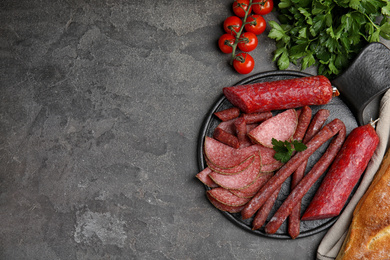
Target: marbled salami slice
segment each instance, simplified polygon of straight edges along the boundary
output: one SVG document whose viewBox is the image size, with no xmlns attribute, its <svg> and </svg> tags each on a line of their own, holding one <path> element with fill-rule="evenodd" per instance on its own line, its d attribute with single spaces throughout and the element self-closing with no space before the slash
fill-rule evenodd
<svg viewBox="0 0 390 260">
<path fill-rule="evenodd" d="M 196 175 L 196 179 L 197 177 L 202 183 L 211 188 L 219 187 L 209 176 L 209 174 L 213 171 L 208 167 L 205 168 L 205 169 L 200 172 Z"/>
<path fill-rule="evenodd" d="M 259 190 L 273 175 L 273 173 L 264 173 L 260 172 L 259 175 L 259 176 L 254 183 L 247 187 L 247 188 L 239 190 L 230 190 L 232 193 L 240 197 L 249 198 L 253 197 Z"/>
<path fill-rule="evenodd" d="M 214 172 L 210 173 L 209 175 L 212 180 L 220 186 L 229 189 L 241 190 L 249 186 L 255 182 L 259 177 L 259 173 L 261 166 L 261 160 L 260 156 L 256 153 L 255 159 L 251 166 L 239 173 L 234 175 L 225 175 Z"/>
<path fill-rule="evenodd" d="M 246 159 L 241 163 L 235 167 L 234 167 L 227 169 L 221 168 L 216 166 L 209 162 L 209 161 L 206 157 L 206 163 L 208 164 L 208 168 L 209 168 L 213 171 L 218 173 L 228 175 L 232 175 L 237 174 L 248 168 L 254 161 L 254 154 Z"/>
<path fill-rule="evenodd" d="M 205 156 L 210 164 L 212 164 L 222 169 L 227 169 L 235 167 L 240 164 L 246 159 L 251 156 L 261 148 L 259 145 L 254 145 L 250 146 L 240 149 L 236 149 L 222 143 L 218 141 L 213 138 L 205 136 L 204 149 Z"/>
<path fill-rule="evenodd" d="M 275 163 L 262 165 L 261 170 L 262 173 L 267 173 L 276 171 L 280 169 L 284 164 L 281 162 L 277 162 Z"/>
<path fill-rule="evenodd" d="M 272 142 L 272 138 L 274 138 L 281 141 L 290 140 L 294 134 L 296 130 L 298 122 L 298 118 L 295 109 L 289 109 L 263 122 L 257 127 L 248 133 L 248 136 L 255 142 L 271 148 L 273 147 Z"/>
<path fill-rule="evenodd" d="M 231 134 L 235 134 L 235 128 L 234 124 L 236 120 L 237 119 L 233 119 L 231 120 L 222 122 L 218 124 L 217 128 L 221 129 Z"/>
<path fill-rule="evenodd" d="M 238 213 L 243 209 L 244 205 L 242 206 L 229 206 L 221 203 L 214 198 L 210 195 L 207 193 L 206 192 L 207 197 L 212 204 L 218 209 L 222 211 L 225 211 L 231 213 Z"/>
<path fill-rule="evenodd" d="M 230 206 L 234 206 L 234 207 L 246 205 L 245 204 L 250 200 L 245 198 L 241 198 L 235 195 L 228 190 L 220 187 L 219 187 L 207 191 L 208 196 L 209 195 L 219 202 L 225 205 Z"/>
</svg>

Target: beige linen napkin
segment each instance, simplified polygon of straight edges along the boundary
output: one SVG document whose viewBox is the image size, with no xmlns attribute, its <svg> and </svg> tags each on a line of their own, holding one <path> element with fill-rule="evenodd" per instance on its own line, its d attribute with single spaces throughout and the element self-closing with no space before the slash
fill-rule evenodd
<svg viewBox="0 0 390 260">
<path fill-rule="evenodd" d="M 319 246 L 317 252 L 317 260 L 328 260 L 335 259 L 342 245 L 351 222 L 353 212 L 356 205 L 369 186 L 382 161 L 384 155 L 389 146 L 390 136 L 390 90 L 388 90 L 383 97 L 380 104 L 380 111 L 379 115 L 380 119 L 376 125 L 376 131 L 380 139 L 379 144 L 371 160 L 368 165 L 362 180 L 356 192 L 334 225 L 332 226 L 324 237 Z"/>
</svg>

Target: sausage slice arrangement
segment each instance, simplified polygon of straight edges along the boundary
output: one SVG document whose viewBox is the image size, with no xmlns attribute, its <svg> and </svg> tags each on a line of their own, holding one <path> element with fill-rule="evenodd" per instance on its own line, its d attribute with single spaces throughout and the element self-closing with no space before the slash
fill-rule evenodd
<svg viewBox="0 0 390 260">
<path fill-rule="evenodd" d="M 252 230 L 263 228 L 266 233 L 273 235 L 288 218 L 288 232 L 292 239 L 298 237 L 300 230 L 300 221 L 308 221 L 329 218 L 339 215 L 354 187 L 362 175 L 380 140 L 371 124 L 355 128 L 347 137 L 345 124 L 337 118 L 326 124 L 325 123 L 329 115 L 329 110 L 321 109 L 312 117 L 312 111 L 309 105 L 321 105 L 330 101 L 330 82 L 323 76 L 311 77 L 262 83 L 224 88 L 225 97 L 235 106 L 213 114 L 221 121 L 214 131 L 212 137 L 206 136 L 204 140 L 204 155 L 207 167 L 195 176 L 207 187 L 206 196 L 217 209 L 231 213 L 240 213 L 242 220 L 251 219 Z M 294 153 L 286 163 L 276 160 L 272 144 L 273 138 L 279 141 L 291 141 L 295 140 L 303 142 L 307 148 L 303 151 Z M 327 173 L 315 195 L 305 212 L 301 213 L 301 200 L 313 185 L 326 171 Z M 270 214 L 283 184 L 290 176 L 291 180 L 290 193 L 271 217 Z M 321 157 L 311 169 L 306 169 L 309 157 L 324 144 L 329 141 L 329 145 Z M 305 93 L 310 93 L 307 100 L 301 97 Z M 278 114 L 270 110 L 278 110 Z"/>
</svg>

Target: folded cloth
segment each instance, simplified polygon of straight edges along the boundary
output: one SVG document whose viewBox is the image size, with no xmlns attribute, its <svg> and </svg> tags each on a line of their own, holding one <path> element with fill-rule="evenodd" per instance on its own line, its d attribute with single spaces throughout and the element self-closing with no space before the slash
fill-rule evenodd
<svg viewBox="0 0 390 260">
<path fill-rule="evenodd" d="M 376 125 L 376 131 L 380 139 L 379 144 L 371 160 L 368 165 L 361 182 L 358 188 L 352 198 L 335 223 L 328 231 L 322 240 L 317 251 L 317 260 L 328 260 L 335 259 L 344 241 L 350 225 L 355 207 L 368 188 L 375 174 L 379 168 L 385 153 L 389 147 L 390 141 L 390 90 L 388 90 L 381 99 L 379 115 L 379 120 Z"/>
</svg>

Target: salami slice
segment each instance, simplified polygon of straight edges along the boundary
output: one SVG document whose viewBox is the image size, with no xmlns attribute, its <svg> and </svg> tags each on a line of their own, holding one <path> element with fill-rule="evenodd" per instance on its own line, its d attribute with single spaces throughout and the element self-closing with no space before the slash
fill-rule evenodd
<svg viewBox="0 0 390 260">
<path fill-rule="evenodd" d="M 254 183 L 259 176 L 260 166 L 261 168 L 261 160 L 260 156 L 256 153 L 255 159 L 251 166 L 245 170 L 237 174 L 233 175 L 225 175 L 214 172 L 210 173 L 209 175 L 212 180 L 220 186 L 229 189 L 241 190 L 249 186 Z"/>
<path fill-rule="evenodd" d="M 196 177 L 197 178 L 204 184 L 209 187 L 214 188 L 219 186 L 209 177 L 209 174 L 213 171 L 210 168 L 206 167 L 206 168 L 197 174 Z"/>
<path fill-rule="evenodd" d="M 236 149 L 222 143 L 210 137 L 205 136 L 204 151 L 205 155 L 210 163 L 220 168 L 227 169 L 232 168 L 238 165 L 253 154 L 253 151 L 241 149 Z"/>
<path fill-rule="evenodd" d="M 257 127 L 248 133 L 248 136 L 255 142 L 271 148 L 273 147 L 272 142 L 272 138 L 282 141 L 290 140 L 293 136 L 296 130 L 298 122 L 297 112 L 293 109 L 289 109 L 263 122 Z"/>
<path fill-rule="evenodd" d="M 207 158 L 206 157 L 206 161 L 208 165 L 208 168 L 215 172 L 226 175 L 232 175 L 237 174 L 243 171 L 249 167 L 254 161 L 254 154 L 246 159 L 241 163 L 235 167 L 230 168 L 228 169 L 220 168 L 208 162 Z"/>
<path fill-rule="evenodd" d="M 259 176 L 254 183 L 247 187 L 247 188 L 239 190 L 230 190 L 232 193 L 240 197 L 250 198 L 254 196 L 259 190 L 273 175 L 273 173 L 261 173 L 260 171 Z"/>
<path fill-rule="evenodd" d="M 207 197 L 212 204 L 218 209 L 222 211 L 225 211 L 231 213 L 238 213 L 243 209 L 244 205 L 242 206 L 229 206 L 222 203 L 218 201 L 210 195 L 207 193 L 206 192 Z"/>
<path fill-rule="evenodd" d="M 206 191 L 208 192 L 206 193 L 221 203 L 228 206 L 235 206 L 233 207 L 242 206 L 246 204 L 250 200 L 245 198 L 241 198 L 235 195 L 228 190 L 220 187 Z"/>
<path fill-rule="evenodd" d="M 237 119 L 233 119 L 231 120 L 219 123 L 217 127 L 218 128 L 219 128 L 231 134 L 235 134 L 235 128 L 234 123 L 236 120 Z"/>
<path fill-rule="evenodd" d="M 276 171 L 280 169 L 284 164 L 280 162 L 277 162 L 275 163 L 262 165 L 261 170 L 262 173 L 267 173 Z"/>
</svg>

